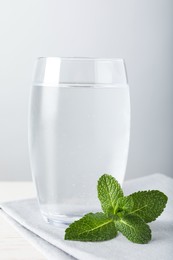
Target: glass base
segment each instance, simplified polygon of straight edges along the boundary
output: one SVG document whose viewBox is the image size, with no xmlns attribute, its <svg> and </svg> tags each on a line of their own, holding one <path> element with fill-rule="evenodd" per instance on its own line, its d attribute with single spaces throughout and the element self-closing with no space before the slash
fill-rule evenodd
<svg viewBox="0 0 173 260">
<path fill-rule="evenodd" d="M 42 213 L 43 218 L 45 221 L 47 223 L 59 228 L 60 227 L 65 228 L 73 222 L 77 220 L 82 217 L 82 215 L 80 216 L 75 216 L 59 215 L 55 216 L 57 217 L 53 216 L 54 217 L 46 216 L 46 215 Z"/>
</svg>

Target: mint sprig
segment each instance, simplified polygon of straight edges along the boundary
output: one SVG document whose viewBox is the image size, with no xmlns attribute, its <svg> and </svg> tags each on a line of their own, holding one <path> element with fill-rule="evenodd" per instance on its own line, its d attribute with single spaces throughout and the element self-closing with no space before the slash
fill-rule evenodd
<svg viewBox="0 0 173 260">
<path fill-rule="evenodd" d="M 145 223 L 147 223 L 155 220 L 163 211 L 166 205 L 168 199 L 165 194 L 157 190 L 142 191 L 136 192 L 128 196 L 124 196 L 123 192 L 121 187 L 115 178 L 107 174 L 103 174 L 98 181 L 97 189 L 98 191 L 98 197 L 101 203 L 102 208 L 104 213 L 100 212 L 96 213 L 89 213 L 84 216 L 80 219 L 72 223 L 65 231 L 65 240 L 88 241 L 102 241 L 111 239 L 116 237 L 118 231 L 122 233 L 127 239 L 135 243 L 139 243 L 143 244 L 148 243 L 151 239 L 151 231 L 149 225 Z"/>
</svg>

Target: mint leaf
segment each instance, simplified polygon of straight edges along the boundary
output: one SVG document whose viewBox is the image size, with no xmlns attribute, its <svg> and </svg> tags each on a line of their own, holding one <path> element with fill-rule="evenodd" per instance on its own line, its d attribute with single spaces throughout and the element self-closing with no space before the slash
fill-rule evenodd
<svg viewBox="0 0 173 260">
<path fill-rule="evenodd" d="M 120 185 L 119 184 L 115 178 L 110 175 L 106 174 L 103 174 L 98 181 L 97 189 L 98 191 L 98 197 L 101 203 L 102 208 L 105 213 L 108 214 L 114 214 L 116 207 L 116 205 L 118 198 L 123 197 L 123 192 Z"/>
<path fill-rule="evenodd" d="M 109 218 L 103 213 L 98 213 L 92 214 L 94 213 L 89 213 L 77 221 L 73 223 L 66 229 L 65 234 L 65 240 L 87 241 L 101 241 L 108 240 L 114 238 L 117 234 L 117 233 L 113 220 Z"/>
<path fill-rule="evenodd" d="M 157 190 L 150 190 L 148 191 L 142 191 L 136 192 L 128 196 L 129 197 L 133 199 L 134 204 L 132 208 L 128 211 L 130 215 L 131 214 L 136 215 L 140 217 L 147 223 L 155 220 L 163 211 L 166 205 L 168 199 L 166 195 L 163 193 Z"/>
<path fill-rule="evenodd" d="M 117 221 L 115 221 L 115 225 L 116 229 L 122 233 L 127 239 L 135 243 L 138 243 L 143 244 L 148 243 L 151 239 L 151 231 L 149 227 L 142 219 L 137 216 L 133 215 L 128 215 L 130 216 L 125 216 L 120 219 Z"/>
<path fill-rule="evenodd" d="M 132 197 L 128 196 L 127 197 L 123 196 L 125 197 L 120 197 L 117 202 L 117 206 L 116 204 L 117 209 L 116 211 L 117 213 L 122 211 L 127 212 L 131 211 L 133 209 L 134 203 Z"/>
</svg>

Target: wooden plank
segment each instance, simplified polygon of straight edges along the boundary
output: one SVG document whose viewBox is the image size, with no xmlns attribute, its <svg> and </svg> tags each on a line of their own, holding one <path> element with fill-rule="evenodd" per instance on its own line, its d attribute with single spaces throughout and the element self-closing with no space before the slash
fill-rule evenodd
<svg viewBox="0 0 173 260">
<path fill-rule="evenodd" d="M 1 214 L 0 216 L 0 259 L 7 260 L 46 260 L 46 258 L 36 249 L 24 238 L 18 233 L 16 229 L 11 226 L 5 219 Z M 32 182 L 0 182 L 0 202 L 11 200 L 28 198 L 30 197 L 34 197 L 35 195 L 35 191 Z"/>
</svg>

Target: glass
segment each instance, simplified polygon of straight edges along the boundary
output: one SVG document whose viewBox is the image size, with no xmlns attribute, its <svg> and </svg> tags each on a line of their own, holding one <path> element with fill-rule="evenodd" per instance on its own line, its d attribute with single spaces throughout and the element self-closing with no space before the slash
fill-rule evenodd
<svg viewBox="0 0 173 260">
<path fill-rule="evenodd" d="M 130 100 L 124 61 L 120 59 L 67 58 L 50 57 L 46 58 L 38 58 L 31 92 L 29 120 L 29 145 L 31 168 L 34 182 L 36 187 L 41 213 L 46 221 L 53 224 L 69 223 L 88 212 L 100 211 L 100 205 L 97 198 L 97 192 L 96 187 L 98 178 L 104 173 L 108 173 L 112 175 L 122 184 L 124 178 L 128 154 L 130 127 Z"/>
</svg>

